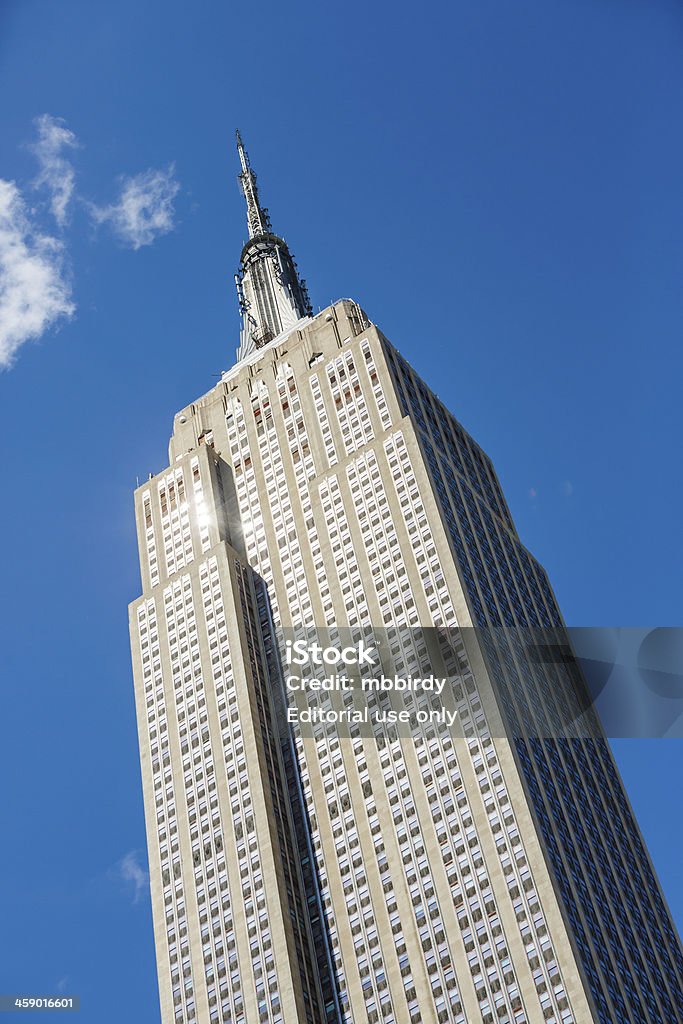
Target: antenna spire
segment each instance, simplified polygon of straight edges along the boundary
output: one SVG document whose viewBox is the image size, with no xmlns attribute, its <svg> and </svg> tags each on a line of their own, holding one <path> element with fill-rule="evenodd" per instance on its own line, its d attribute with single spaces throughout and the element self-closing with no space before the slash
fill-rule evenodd
<svg viewBox="0 0 683 1024">
<path fill-rule="evenodd" d="M 261 206 L 258 191 L 256 175 L 251 166 L 248 155 L 243 143 L 239 130 L 236 130 L 237 147 L 242 170 L 238 177 L 247 205 L 247 216 L 250 238 L 270 232 L 271 226 L 267 209 Z"/>
<path fill-rule="evenodd" d="M 301 277 L 285 241 L 273 233 L 268 211 L 260 202 L 255 173 L 252 168 L 239 131 L 236 131 L 236 140 L 241 168 L 239 182 L 246 201 L 249 239 L 242 250 L 236 282 L 242 319 L 241 339 L 237 360 L 244 358 L 313 313 L 305 284 Z"/>
<path fill-rule="evenodd" d="M 236 130 L 236 138 L 238 151 L 240 158 L 243 173 L 249 170 L 249 162 L 248 155 L 244 147 L 239 130 Z"/>
</svg>

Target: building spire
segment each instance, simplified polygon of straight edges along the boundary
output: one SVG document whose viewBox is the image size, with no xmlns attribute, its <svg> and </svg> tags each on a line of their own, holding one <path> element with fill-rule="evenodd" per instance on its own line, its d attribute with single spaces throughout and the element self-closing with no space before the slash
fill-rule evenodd
<svg viewBox="0 0 683 1024">
<path fill-rule="evenodd" d="M 249 240 L 243 247 L 236 279 L 242 322 L 240 345 L 236 356 L 239 361 L 312 313 L 305 283 L 299 276 L 296 264 L 283 239 L 273 233 L 268 210 L 260 204 L 256 175 L 252 168 L 239 131 L 236 138 L 241 167 L 238 179 L 246 201 Z"/>
<path fill-rule="evenodd" d="M 247 152 L 243 144 L 239 129 L 236 133 L 237 147 L 242 169 L 239 178 L 240 183 L 247 205 L 247 218 L 250 238 L 271 231 L 271 225 L 267 210 L 261 206 L 258 191 L 256 175 L 251 166 Z"/>
</svg>

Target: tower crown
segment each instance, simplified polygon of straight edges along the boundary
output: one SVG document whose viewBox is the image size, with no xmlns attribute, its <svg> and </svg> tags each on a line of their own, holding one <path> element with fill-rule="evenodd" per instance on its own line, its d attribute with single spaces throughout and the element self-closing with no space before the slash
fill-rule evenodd
<svg viewBox="0 0 683 1024">
<path fill-rule="evenodd" d="M 261 205 L 256 176 L 238 130 L 236 136 L 241 169 L 238 179 L 246 201 L 249 238 L 241 252 L 239 269 L 235 277 L 242 318 L 240 344 L 237 354 L 238 362 L 313 312 L 311 306 L 305 283 L 300 277 L 294 260 L 285 241 L 273 232 L 268 210 Z"/>
</svg>

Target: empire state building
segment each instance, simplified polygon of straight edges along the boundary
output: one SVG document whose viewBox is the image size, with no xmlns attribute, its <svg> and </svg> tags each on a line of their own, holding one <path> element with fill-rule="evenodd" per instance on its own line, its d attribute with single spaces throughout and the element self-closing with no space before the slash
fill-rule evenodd
<svg viewBox="0 0 683 1024">
<path fill-rule="evenodd" d="M 175 415 L 167 467 L 134 492 L 143 592 L 129 609 L 162 1021 L 167 1024 L 669 1024 L 683 1021 L 683 959 L 680 944 L 599 722 L 587 711 L 588 730 L 564 736 L 556 726 L 587 705 L 580 675 L 562 689 L 554 665 L 530 665 L 517 642 L 497 653 L 497 631 L 565 630 L 546 572 L 521 542 L 490 459 L 357 304 L 345 298 L 315 314 L 293 258 L 261 202 L 255 174 L 239 135 L 240 184 L 246 201 L 248 232 L 236 277 L 243 325 L 236 363 L 210 390 Z M 358 683 L 370 650 L 377 680 L 403 680 L 402 686 L 365 688 Z"/>
</svg>

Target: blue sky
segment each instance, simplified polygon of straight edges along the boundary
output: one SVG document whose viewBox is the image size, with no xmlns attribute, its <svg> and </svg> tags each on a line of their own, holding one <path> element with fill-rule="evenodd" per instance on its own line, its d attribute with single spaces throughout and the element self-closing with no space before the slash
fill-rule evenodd
<svg viewBox="0 0 683 1024">
<path fill-rule="evenodd" d="M 683 11 L 676 0 L 486 0 L 413 6 L 352 1 L 342 5 L 124 0 L 106 5 L 76 0 L 6 0 L 0 9 L 0 138 L 0 255 L 6 274 L 0 289 L 0 362 L 0 409 L 3 563 L 3 689 L 0 991 L 72 992 L 82 995 L 82 1024 L 158 1020 L 126 611 L 139 589 L 132 502 L 136 477 L 163 468 L 173 412 L 207 390 L 232 361 L 239 334 L 233 275 L 246 229 L 232 136 L 241 127 L 272 219 L 295 253 L 317 308 L 345 294 L 357 298 L 493 457 L 524 541 L 547 567 L 568 621 L 575 625 L 680 625 L 682 467 L 680 457 L 683 294 L 683 145 L 681 133 Z M 683 918 L 679 855 L 683 826 L 678 786 L 683 750 L 674 740 L 618 742 L 618 760 L 679 927 Z"/>
</svg>

